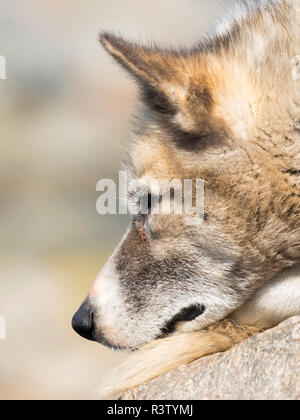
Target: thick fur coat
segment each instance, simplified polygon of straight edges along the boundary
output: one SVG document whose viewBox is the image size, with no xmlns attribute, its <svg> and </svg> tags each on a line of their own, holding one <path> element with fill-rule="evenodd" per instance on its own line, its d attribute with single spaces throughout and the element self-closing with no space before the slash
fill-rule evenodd
<svg viewBox="0 0 300 420">
<path fill-rule="evenodd" d="M 144 47 L 107 33 L 101 35 L 101 44 L 137 81 L 141 94 L 141 105 L 126 165 L 130 177 L 138 179 L 140 188 L 146 185 L 150 190 L 153 179 L 205 179 L 205 219 L 200 220 L 182 215 L 150 214 L 146 217 L 135 216 L 126 236 L 95 281 L 84 304 L 93 314 L 93 339 L 115 348 L 139 349 L 102 390 L 104 395 L 119 393 L 128 388 L 137 385 L 179 365 L 218 351 L 224 351 L 262 329 L 269 328 L 290 316 L 300 313 L 300 271 L 297 265 L 300 261 L 300 104 L 300 0 L 243 1 L 236 11 L 204 40 L 190 50 L 165 50 L 156 46 Z M 139 186 L 130 195 L 134 202 L 139 195 Z"/>
</svg>

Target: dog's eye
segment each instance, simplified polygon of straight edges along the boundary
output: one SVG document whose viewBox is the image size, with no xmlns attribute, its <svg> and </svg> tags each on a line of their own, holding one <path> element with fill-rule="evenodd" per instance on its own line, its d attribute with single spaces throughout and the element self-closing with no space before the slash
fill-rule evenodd
<svg viewBox="0 0 300 420">
<path fill-rule="evenodd" d="M 148 193 L 148 207 L 149 213 L 151 211 L 152 207 L 152 197 L 150 193 Z"/>
<path fill-rule="evenodd" d="M 160 204 L 161 200 L 162 197 L 160 196 L 155 195 L 150 193 L 149 192 L 147 197 L 148 209 L 148 214 L 151 214 L 151 212 L 156 206 Z"/>
<path fill-rule="evenodd" d="M 139 198 L 139 200 L 137 204 L 139 208 L 139 212 L 140 212 L 138 216 L 141 217 L 145 216 L 151 213 L 151 211 L 155 204 L 155 197 L 152 196 L 151 193 L 148 193 Z"/>
</svg>

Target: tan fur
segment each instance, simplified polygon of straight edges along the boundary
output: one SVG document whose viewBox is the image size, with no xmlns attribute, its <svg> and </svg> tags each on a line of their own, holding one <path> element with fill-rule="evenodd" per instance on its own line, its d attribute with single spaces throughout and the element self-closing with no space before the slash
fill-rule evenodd
<svg viewBox="0 0 300 420">
<path fill-rule="evenodd" d="M 256 293 L 251 300 L 246 303 L 231 315 L 231 320 L 224 320 L 211 325 L 204 330 L 176 333 L 169 337 L 152 342 L 133 354 L 104 381 L 100 384 L 95 395 L 97 399 L 111 398 L 119 395 L 175 368 L 188 364 L 198 359 L 215 353 L 227 351 L 235 345 L 247 339 L 253 335 L 273 327 L 285 319 L 300 313 L 300 266 L 298 265 L 281 273 L 263 288 Z"/>
<path fill-rule="evenodd" d="M 182 365 L 188 364 L 202 357 L 210 355 L 219 352 L 223 352 L 229 349 L 234 345 L 243 341 L 260 331 L 257 327 L 252 327 L 238 326 L 231 321 L 227 320 L 209 326 L 206 330 L 185 333 L 175 334 L 163 339 L 160 339 L 145 346 L 132 355 L 120 366 L 116 369 L 107 382 L 101 383 L 96 393 L 96 399 L 105 399 L 115 397 L 127 390 L 137 386 Z"/>
<path fill-rule="evenodd" d="M 142 111 L 142 124 L 129 153 L 131 174 L 147 185 L 154 179 L 205 179 L 205 210 L 209 216 L 208 222 L 190 233 L 189 240 L 182 234 L 188 230 L 185 218 L 172 215 L 149 217 L 152 230 L 157 234 L 163 233 L 160 240 L 146 242 L 143 225 L 136 231 L 133 226 L 110 264 L 115 268 L 121 259 L 128 278 L 128 289 L 138 271 L 137 287 L 131 292 L 132 306 L 142 280 L 143 266 L 149 278 L 148 255 L 154 256 L 155 264 L 175 253 L 185 261 L 195 259 L 195 267 L 201 266 L 198 283 L 203 283 L 197 298 L 201 300 L 206 292 L 207 311 L 192 321 L 179 323 L 175 334 L 146 344 L 130 357 L 99 390 L 101 398 L 118 394 L 179 366 L 216 352 L 225 351 L 264 328 L 269 328 L 289 316 L 300 313 L 299 300 L 294 292 L 299 286 L 299 278 L 289 271 L 286 278 L 274 277 L 283 270 L 300 262 L 300 178 L 299 174 L 300 166 L 300 80 L 292 76 L 296 58 L 300 52 L 300 0 L 269 1 L 269 8 L 248 9 L 248 14 L 233 21 L 216 40 L 189 51 L 165 51 L 157 47 L 145 48 L 108 34 L 101 35 L 101 41 L 106 50 L 133 75 L 141 87 L 146 105 Z M 180 293 L 178 299 L 164 290 L 164 302 L 160 302 L 161 294 L 153 294 L 150 307 L 133 311 L 130 319 L 121 302 L 112 309 L 111 302 L 104 308 L 104 296 L 99 297 L 99 306 L 118 326 L 136 348 L 155 337 L 154 331 L 160 321 L 149 319 L 161 316 L 170 301 L 170 312 L 166 314 L 164 320 L 170 319 L 178 310 L 179 300 L 191 296 L 197 285 L 195 281 L 192 291 L 186 286 L 184 298 Z M 201 240 L 200 245 L 205 249 L 198 261 L 195 255 L 195 247 L 189 245 L 197 234 Z M 112 267 L 110 276 L 118 283 L 116 269 Z M 221 264 L 211 256 L 221 255 Z M 165 271 L 165 275 L 172 271 L 171 263 Z M 225 279 L 232 288 L 228 291 L 224 284 Z M 105 331 L 103 315 L 99 325 Z M 225 318 L 233 319 L 241 325 L 228 320 L 215 322 Z M 226 261 L 233 262 L 227 270 Z M 133 262 L 129 270 L 127 262 Z M 206 276 L 210 282 L 206 288 Z M 159 277 L 159 271 L 152 276 Z"/>
</svg>

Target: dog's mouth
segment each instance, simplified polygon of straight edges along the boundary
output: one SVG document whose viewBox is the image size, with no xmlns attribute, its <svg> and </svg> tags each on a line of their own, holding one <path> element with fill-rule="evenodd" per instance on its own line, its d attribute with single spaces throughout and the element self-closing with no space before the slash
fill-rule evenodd
<svg viewBox="0 0 300 420">
<path fill-rule="evenodd" d="M 191 305 L 188 307 L 184 308 L 169 321 L 162 327 L 160 335 L 156 338 L 162 338 L 167 336 L 175 331 L 176 324 L 179 322 L 187 322 L 195 320 L 197 318 L 205 312 L 206 308 L 203 304 L 193 304 L 195 305 Z"/>
<path fill-rule="evenodd" d="M 122 351 L 137 350 L 132 348 L 119 345 L 112 344 L 104 335 L 102 332 L 95 329 L 94 332 L 93 337 L 95 338 L 92 340 L 106 347 L 111 350 L 116 351 Z"/>
<path fill-rule="evenodd" d="M 159 339 L 164 338 L 173 333 L 176 329 L 176 325 L 180 322 L 189 322 L 194 320 L 205 312 L 206 308 L 203 304 L 195 304 L 184 308 L 178 313 L 169 321 L 161 328 L 161 333 L 154 339 Z M 133 352 L 138 350 L 138 347 L 129 347 L 115 345 L 109 342 L 102 332 L 94 328 L 93 340 L 102 345 L 112 350 L 117 351 L 131 351 Z"/>
</svg>

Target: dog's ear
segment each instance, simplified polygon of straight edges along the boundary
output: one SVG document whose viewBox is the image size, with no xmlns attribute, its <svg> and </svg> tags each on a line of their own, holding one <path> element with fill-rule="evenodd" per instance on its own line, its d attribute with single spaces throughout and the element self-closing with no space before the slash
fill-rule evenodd
<svg viewBox="0 0 300 420">
<path fill-rule="evenodd" d="M 172 121 L 184 131 L 189 132 L 197 132 L 199 128 L 208 117 L 213 102 L 208 78 L 201 61 L 200 55 L 196 52 L 190 53 L 186 51 L 179 52 L 175 51 L 166 51 L 162 50 L 156 46 L 152 47 L 143 47 L 131 42 L 126 41 L 122 38 L 103 32 L 100 36 L 100 42 L 109 54 L 115 58 L 134 78 L 139 84 L 145 102 L 155 110 L 171 117 Z"/>
</svg>

